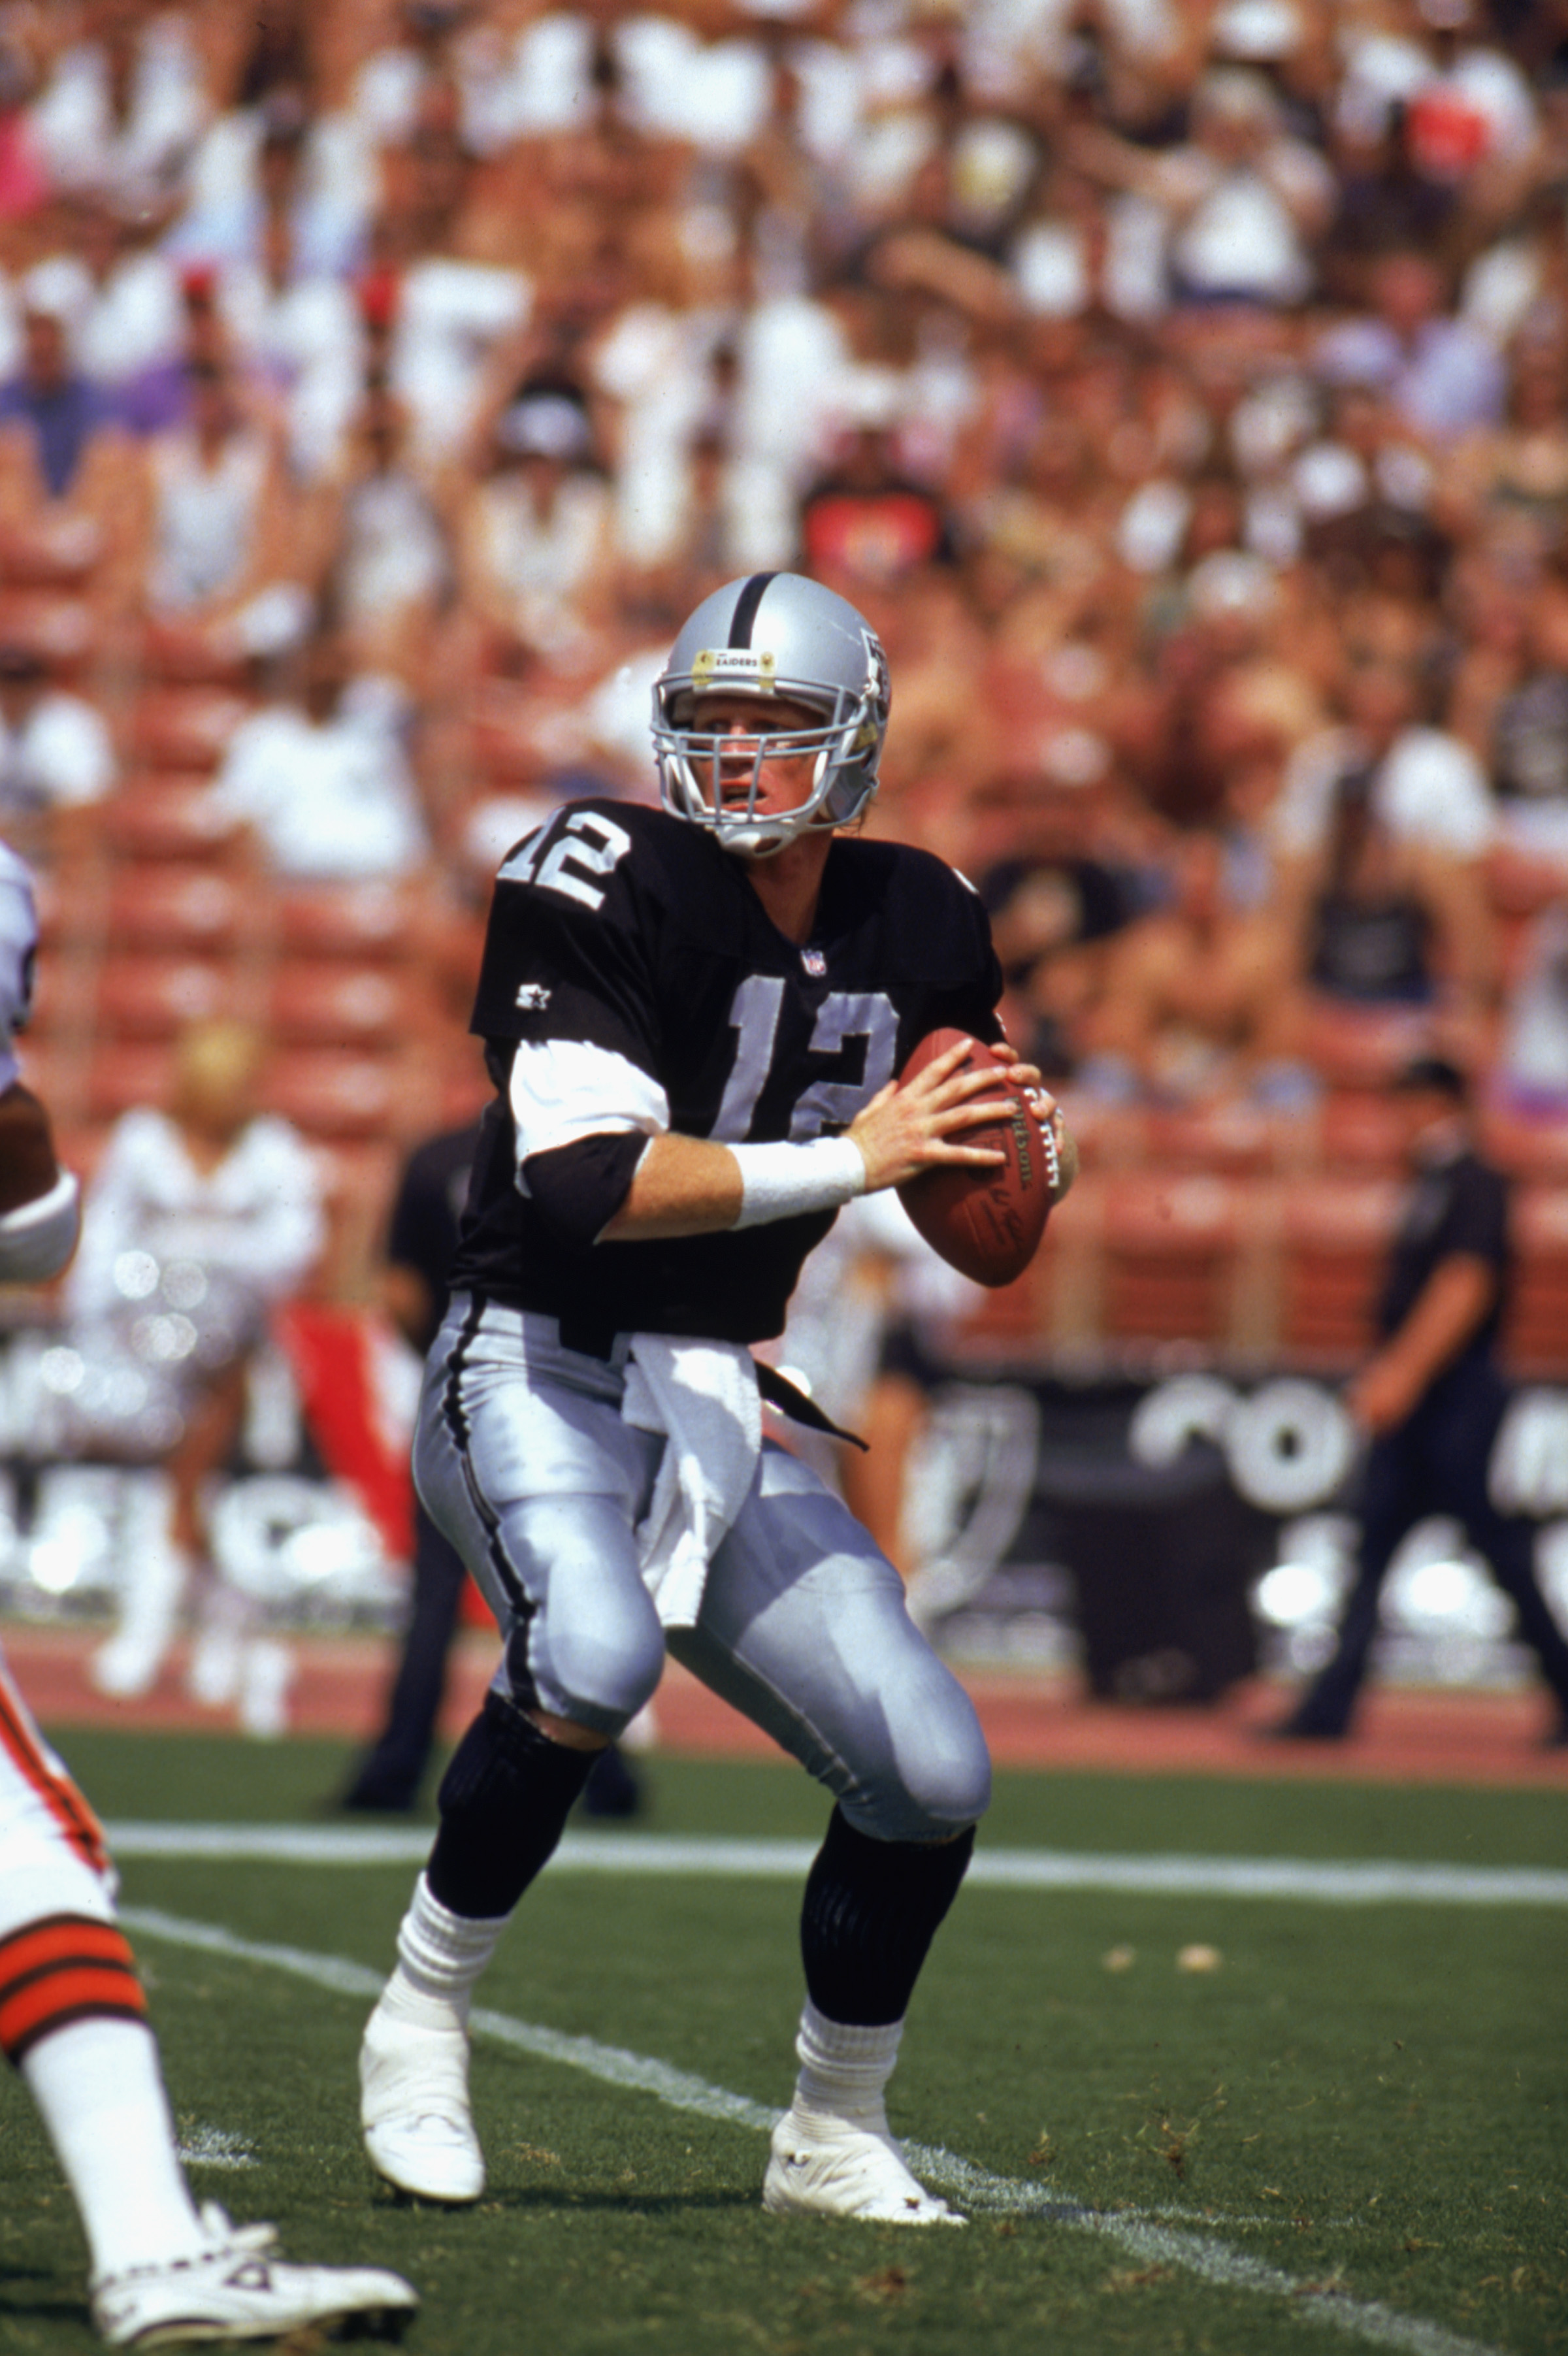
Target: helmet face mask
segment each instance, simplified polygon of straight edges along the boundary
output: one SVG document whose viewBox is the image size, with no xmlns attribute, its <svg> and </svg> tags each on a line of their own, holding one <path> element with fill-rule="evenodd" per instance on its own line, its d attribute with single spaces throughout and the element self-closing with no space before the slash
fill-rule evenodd
<svg viewBox="0 0 1568 2356">
<path fill-rule="evenodd" d="M 767 856 L 810 832 L 830 832 L 860 818 L 875 793 L 889 703 L 886 659 L 873 630 L 847 602 L 802 575 L 758 574 L 726 585 L 701 605 L 681 632 L 654 691 L 653 741 L 664 805 L 673 814 L 711 831 L 725 849 L 747 856 Z M 772 780 L 764 772 L 789 759 L 809 768 L 798 803 L 771 808 Z M 758 725 L 755 735 L 703 724 L 709 699 L 734 712 L 755 701 Z M 778 705 L 789 708 L 782 726 L 773 717 Z"/>
</svg>

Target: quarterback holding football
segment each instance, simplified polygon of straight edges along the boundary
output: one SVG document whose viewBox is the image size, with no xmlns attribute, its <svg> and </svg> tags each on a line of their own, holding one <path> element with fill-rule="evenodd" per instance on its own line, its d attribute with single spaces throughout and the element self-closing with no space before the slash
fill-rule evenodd
<svg viewBox="0 0 1568 2356">
<path fill-rule="evenodd" d="M 794 2103 L 774 2134 L 764 2206 L 915 2224 L 964 2222 L 914 2179 L 887 2126 L 884 2098 L 918 1972 L 962 1879 L 989 1791 L 989 1756 L 970 1699 L 911 1623 L 898 1577 L 844 1505 L 797 1456 L 763 1438 L 759 1386 L 789 1414 L 814 1413 L 748 1347 L 779 1334 L 802 1261 L 851 1198 L 942 1170 L 993 1191 L 1024 1108 L 1028 1181 L 1059 1194 L 1070 1150 L 1036 1072 L 1012 1060 L 995 1015 L 1002 980 L 979 898 L 935 856 L 853 833 L 875 794 L 890 701 L 884 648 L 856 609 L 812 580 L 782 572 L 736 580 L 703 600 L 681 631 L 655 690 L 653 738 L 662 809 L 594 798 L 567 804 L 511 851 L 498 874 L 475 1012 L 493 1081 L 444 1327 L 429 1358 L 413 1453 L 420 1494 L 485 1591 L 505 1639 L 501 1667 L 440 1787 L 440 1828 L 398 1935 L 398 1962 L 366 2029 L 360 2062 L 364 2140 L 374 2169 L 405 2192 L 456 2204 L 480 2197 L 485 2167 L 468 2108 L 467 2019 L 473 1989 L 514 1908 L 550 1857 L 596 1756 L 654 1693 L 667 1650 L 803 1763 L 836 1803 L 805 1889 L 800 1934 L 805 1988 Z M 954 1044 L 916 1055 L 941 1030 Z"/>
</svg>

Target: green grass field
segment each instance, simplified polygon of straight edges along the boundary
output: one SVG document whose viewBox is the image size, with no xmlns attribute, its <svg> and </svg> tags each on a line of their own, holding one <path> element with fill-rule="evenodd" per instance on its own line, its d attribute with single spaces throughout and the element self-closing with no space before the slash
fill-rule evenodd
<svg viewBox="0 0 1568 2356">
<path fill-rule="evenodd" d="M 144 1968 L 197 2188 L 245 2217 L 272 2216 L 297 2254 L 391 2263 L 423 2289 L 413 2356 L 840 2355 L 1253 2351 L 1360 2345 L 1447 2356 L 1485 2349 L 1528 2356 L 1568 2344 L 1568 1911 L 1561 1902 L 1348 1901 L 1324 1896 L 1219 1896 L 1194 1890 L 969 1886 L 943 1933 L 917 1997 L 891 2111 L 899 2132 L 986 2173 L 967 2233 L 768 2220 L 757 2206 L 767 2111 L 787 2100 L 798 2002 L 797 1879 L 555 1869 L 531 1895 L 480 1993 L 499 2029 L 476 2040 L 475 2099 L 491 2182 L 478 2210 L 452 2214 L 402 2205 L 374 2187 L 358 2147 L 354 2061 L 369 1989 L 387 1966 L 413 1867 L 128 1856 L 122 1891 Z M 1002 1779 L 987 1848 L 1555 1869 L 1568 1866 L 1568 1794 L 1023 1774 Z M 316 1824 L 344 1762 L 330 1746 L 70 1733 L 60 1745 L 107 1818 Z M 25 2356 L 87 2350 L 80 2232 L 28 2105 L 14 2084 L 0 2098 L 0 2347 Z M 657 1761 L 649 1833 L 814 1838 L 823 1804 L 793 1769 Z M 1179 1970 L 1177 1954 L 1197 1942 L 1219 1951 L 1217 1968 Z M 627 2057 L 664 2066 L 650 2090 Z"/>
</svg>

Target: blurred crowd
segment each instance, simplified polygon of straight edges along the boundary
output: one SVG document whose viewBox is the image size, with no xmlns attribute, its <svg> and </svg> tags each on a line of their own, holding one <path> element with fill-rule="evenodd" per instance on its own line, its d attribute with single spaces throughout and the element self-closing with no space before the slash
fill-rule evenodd
<svg viewBox="0 0 1568 2356">
<path fill-rule="evenodd" d="M 711 586 L 751 568 L 806 569 L 857 603 L 887 643 L 895 705 L 875 825 L 954 859 L 985 894 L 1008 974 L 1012 1032 L 1085 1108 L 1244 1102 L 1290 1117 L 1345 1071 L 1440 1048 L 1521 1121 L 1568 1119 L 1568 5 L 1560 0 L 671 0 L 644 9 L 515 0 L 12 0 L 0 17 L 0 828 L 50 872 L 92 859 L 103 805 L 145 783 L 148 697 L 218 689 L 200 822 L 279 886 L 410 883 L 463 938 L 499 852 L 557 798 L 586 790 L 648 796 L 648 691 L 679 621 Z"/>
</svg>

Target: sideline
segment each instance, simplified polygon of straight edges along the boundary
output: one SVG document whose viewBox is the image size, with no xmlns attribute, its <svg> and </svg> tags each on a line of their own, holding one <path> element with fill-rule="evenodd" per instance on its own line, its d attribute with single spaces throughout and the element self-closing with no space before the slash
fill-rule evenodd
<svg viewBox="0 0 1568 2356">
<path fill-rule="evenodd" d="M 1315 1861 L 1276 1858 L 1103 1854 L 980 1847 L 973 1857 L 965 1886 L 1296 1900 L 1338 1906 L 1398 1901 L 1432 1904 L 1568 1906 L 1568 1869 L 1469 1867 L 1377 1860 Z M 321 1826 L 124 1822 L 104 1826 L 112 1854 L 120 1858 L 206 1859 L 328 1866 L 420 1865 L 427 1856 L 435 1827 Z M 596 1833 L 566 1835 L 552 1860 L 550 1870 L 797 1880 L 808 1872 L 818 1844 L 800 1840 Z"/>
<path fill-rule="evenodd" d="M 1106 2239 L 1141 2262 L 1177 2266 L 1220 2288 L 1287 2301 L 1293 2317 L 1326 2325 L 1346 2336 L 1410 2356 L 1504 2356 L 1502 2351 L 1378 2302 L 1355 2299 L 1334 2286 L 1303 2280 L 1199 2231 L 1179 2229 L 1129 2212 L 1099 2212 L 1039 2184 L 1003 2178 L 944 2149 L 909 2142 L 904 2147 L 918 2171 L 972 2209 L 1000 2216 L 1027 2216 Z M 473 2031 L 534 2057 L 576 2069 L 618 2089 L 648 2092 L 671 2108 L 768 2135 L 779 2113 L 652 2057 L 531 2024 L 487 2008 L 475 2008 L 469 2019 Z M 332 1992 L 374 2000 L 385 1976 L 348 1959 L 246 1939 L 216 1925 L 173 1916 L 156 1909 L 124 1909 L 122 1924 L 141 1936 L 284 1972 Z"/>
</svg>

